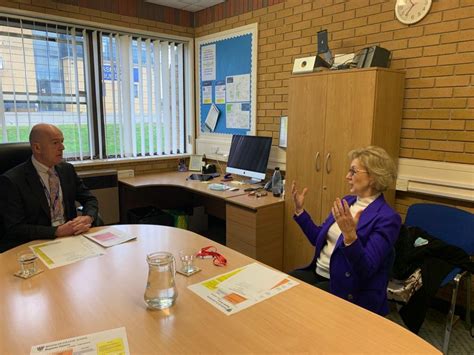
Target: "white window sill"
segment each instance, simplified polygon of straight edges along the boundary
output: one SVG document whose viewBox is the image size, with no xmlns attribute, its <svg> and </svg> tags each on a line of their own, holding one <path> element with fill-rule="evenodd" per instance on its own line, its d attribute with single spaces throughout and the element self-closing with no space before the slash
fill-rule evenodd
<svg viewBox="0 0 474 355">
<path fill-rule="evenodd" d="M 117 165 L 134 163 L 138 163 L 153 162 L 165 160 L 174 160 L 182 158 L 187 158 L 191 154 L 177 154 L 173 155 L 153 156 L 138 157 L 120 158 L 99 159 L 82 161 L 70 161 L 68 162 L 78 167 L 96 166 L 98 165 L 102 166 L 111 165 Z"/>
</svg>

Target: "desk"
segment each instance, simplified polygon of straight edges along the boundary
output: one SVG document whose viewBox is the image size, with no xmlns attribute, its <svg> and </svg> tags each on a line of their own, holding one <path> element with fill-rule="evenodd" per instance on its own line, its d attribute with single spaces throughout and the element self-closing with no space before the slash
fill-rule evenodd
<svg viewBox="0 0 474 355">
<path fill-rule="evenodd" d="M 191 206 L 204 205 L 208 214 L 226 220 L 226 245 L 244 254 L 281 270 L 283 265 L 283 240 L 284 200 L 280 198 L 275 198 L 271 194 L 258 198 L 249 195 L 243 191 L 248 185 L 237 186 L 239 191 L 215 191 L 208 188 L 209 184 L 198 181 L 186 180 L 191 172 L 167 172 L 120 179 L 119 183 L 120 217 L 121 223 L 127 223 L 127 211 L 132 208 L 152 205 L 161 208 L 177 208 Z M 218 178 L 210 182 L 219 182 Z"/>
<path fill-rule="evenodd" d="M 55 269 L 48 270 L 30 279 L 24 280 L 11 275 L 19 268 L 14 256 L 21 246 L 0 254 L 0 312 L 2 319 L 0 326 L 0 354 L 12 354 L 29 353 L 31 346 L 39 344 L 125 326 L 131 354 L 183 353 L 358 353 L 441 354 L 434 347 L 402 327 L 386 319 L 302 282 L 295 287 L 231 316 L 227 316 L 186 288 L 190 285 L 255 261 L 227 247 L 217 245 L 218 250 L 229 260 L 227 267 L 215 267 L 210 259 L 199 259 L 196 264 L 203 270 L 189 278 L 178 274 L 176 278 L 178 293 L 176 304 L 166 311 L 147 311 L 143 298 L 148 269 L 145 254 L 160 250 L 171 251 L 175 256 L 184 246 L 198 248 L 215 243 L 194 233 L 170 227 L 146 225 L 119 225 L 119 229 L 138 235 L 137 240 L 109 248 L 105 255 Z"/>
</svg>

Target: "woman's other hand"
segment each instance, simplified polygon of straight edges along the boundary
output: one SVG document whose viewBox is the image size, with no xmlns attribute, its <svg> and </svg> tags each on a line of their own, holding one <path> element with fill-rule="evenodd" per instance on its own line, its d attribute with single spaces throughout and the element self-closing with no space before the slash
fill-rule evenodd
<svg viewBox="0 0 474 355">
<path fill-rule="evenodd" d="M 346 246 L 352 244 L 357 238 L 356 230 L 357 226 L 360 216 L 363 211 L 358 211 L 355 216 L 352 216 L 349 205 L 346 200 L 341 200 L 340 198 L 336 198 L 332 208 L 332 214 L 342 233 L 344 238 L 344 243 Z"/>
<path fill-rule="evenodd" d="M 292 183 L 291 191 L 295 208 L 295 215 L 299 215 L 303 212 L 304 208 L 304 200 L 308 189 L 306 188 L 305 187 L 301 193 L 297 190 L 296 183 L 294 180 Z"/>
</svg>

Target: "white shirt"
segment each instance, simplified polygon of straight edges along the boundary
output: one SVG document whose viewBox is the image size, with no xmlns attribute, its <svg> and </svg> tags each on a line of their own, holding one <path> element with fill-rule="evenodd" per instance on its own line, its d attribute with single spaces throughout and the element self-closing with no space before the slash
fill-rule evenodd
<svg viewBox="0 0 474 355">
<path fill-rule="evenodd" d="M 335 247 L 337 241 L 341 235 L 341 231 L 337 223 L 335 221 L 329 229 L 327 235 L 326 240 L 327 242 L 324 246 L 316 262 L 316 273 L 319 275 L 329 279 L 330 277 L 330 259 Z M 380 193 L 373 196 L 362 198 L 357 197 L 356 202 L 350 206 L 350 211 L 352 216 L 355 216 L 357 212 L 363 210 L 371 203 L 379 197 Z"/>
<path fill-rule="evenodd" d="M 49 177 L 48 172 L 49 168 L 43 164 L 36 160 L 34 156 L 32 156 L 32 163 L 36 170 L 41 180 L 42 185 L 44 189 L 45 195 L 49 206 L 50 204 L 50 198 Z M 63 219 L 56 221 L 52 221 L 52 226 L 57 226 L 65 223 L 64 216 Z M 59 203 L 63 204 L 63 198 L 62 189 L 60 183 L 59 190 Z"/>
</svg>

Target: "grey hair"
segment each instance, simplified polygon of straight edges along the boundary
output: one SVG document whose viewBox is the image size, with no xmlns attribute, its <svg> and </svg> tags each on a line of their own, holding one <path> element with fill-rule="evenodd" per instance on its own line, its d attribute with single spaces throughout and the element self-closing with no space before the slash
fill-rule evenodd
<svg viewBox="0 0 474 355">
<path fill-rule="evenodd" d="M 394 161 L 390 156 L 383 148 L 376 146 L 366 146 L 368 147 L 353 150 L 348 153 L 350 160 L 358 159 L 363 166 L 368 172 L 369 176 L 373 177 L 373 188 L 378 192 L 386 191 L 395 182 L 397 174 L 397 169 Z"/>
</svg>

